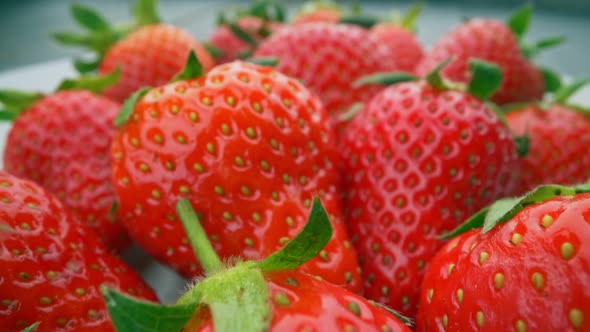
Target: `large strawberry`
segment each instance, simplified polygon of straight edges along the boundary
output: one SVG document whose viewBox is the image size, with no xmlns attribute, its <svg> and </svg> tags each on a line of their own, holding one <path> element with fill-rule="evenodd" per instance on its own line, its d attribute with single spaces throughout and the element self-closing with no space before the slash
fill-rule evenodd
<svg viewBox="0 0 590 332">
<path fill-rule="evenodd" d="M 568 104 L 566 99 L 589 80 L 580 80 L 562 88 L 554 94 L 555 98 L 541 102 L 522 105 L 516 105 L 509 110 L 506 116 L 506 120 L 512 131 L 517 135 L 528 136 L 529 146 L 528 154 L 522 160 L 520 182 L 518 193 L 523 193 L 539 185 L 552 183 L 565 184 L 573 184 L 587 181 L 590 177 L 590 155 L 587 150 L 590 145 L 590 112 L 582 107 Z"/>
<path fill-rule="evenodd" d="M 90 35 L 84 36 L 68 33 L 56 34 L 57 39 L 63 43 L 88 47 L 99 55 L 92 63 L 76 62 L 77 68 L 83 71 L 98 69 L 98 73 L 103 74 L 111 73 L 119 68 L 121 72 L 121 76 L 118 82 L 105 90 L 104 94 L 108 97 L 120 102 L 124 101 L 130 94 L 143 87 L 163 84 L 171 79 L 177 72 L 181 70 L 190 51 L 194 51 L 206 69 L 210 69 L 214 63 L 212 57 L 206 50 L 188 31 L 175 26 L 161 23 L 155 12 L 154 0 L 138 0 L 135 8 L 136 24 L 130 27 L 118 28 L 113 27 L 101 17 L 91 9 L 77 5 L 72 7 L 73 15 L 78 23 L 90 31 Z"/>
<path fill-rule="evenodd" d="M 499 66 L 503 74 L 503 81 L 501 87 L 491 98 L 494 102 L 501 104 L 542 99 L 545 89 L 542 72 L 524 55 L 531 56 L 541 48 L 555 45 L 561 39 L 547 39 L 541 41 L 533 47 L 520 47 L 519 40 L 527 29 L 531 15 L 531 7 L 527 5 L 515 13 L 511 18 L 508 24 L 490 19 L 476 18 L 460 25 L 439 39 L 418 66 L 416 70 L 419 75 L 425 75 L 445 59 L 453 56 L 453 60 L 443 71 L 443 77 L 457 81 L 466 82 L 470 79 L 468 67 L 469 60 L 474 58 L 494 63 Z"/>
<path fill-rule="evenodd" d="M 375 86 L 354 87 L 351 83 L 363 76 L 379 72 L 394 70 L 395 65 L 386 48 L 382 45 L 366 30 L 360 27 L 345 24 L 311 23 L 282 29 L 261 43 L 255 53 L 254 57 L 276 57 L 279 61 L 276 69 L 300 80 L 320 97 L 329 113 L 336 118 L 356 102 L 366 101 L 377 93 L 382 88 Z"/>
<path fill-rule="evenodd" d="M 462 331 L 590 331 L 590 237 L 590 186 L 588 184 L 572 188 L 557 186 L 540 187 L 522 197 L 501 200 L 479 212 L 454 233 L 466 232 L 452 239 L 433 259 L 424 278 L 421 291 L 417 322 L 417 331 Z"/>
<path fill-rule="evenodd" d="M 152 255 L 189 278 L 200 270 L 190 249 L 184 231 L 174 215 L 174 203 L 180 197 L 188 197 L 198 209 L 206 229 L 212 237 L 215 248 L 222 257 L 241 256 L 252 258 L 264 257 L 283 245 L 303 227 L 305 213 L 314 194 L 320 194 L 333 218 L 334 237 L 320 255 L 304 265 L 303 270 L 354 290 L 361 290 L 356 254 L 349 244 L 341 219 L 337 167 L 338 161 L 333 131 L 321 102 L 300 83 L 272 69 L 242 62 L 233 62 L 215 68 L 205 76 L 176 82 L 134 95 L 137 102 L 134 106 L 130 101 L 121 116 L 129 118 L 116 135 L 112 146 L 113 164 L 113 180 L 119 203 L 119 212 L 132 237 Z"/>
<path fill-rule="evenodd" d="M 293 270 L 310 258 L 319 254 L 331 238 L 330 222 L 319 201 L 315 198 L 308 222 L 300 233 L 282 249 L 261 261 L 245 261 L 235 260 L 225 265 L 215 253 L 188 200 L 183 199 L 177 204 L 178 214 L 186 228 L 187 233 L 197 255 L 207 274 L 207 278 L 198 278 L 196 284 L 172 306 L 159 306 L 131 299 L 108 289 L 104 294 L 115 324 L 119 332 L 136 331 L 144 327 L 158 326 L 158 331 L 178 331 L 257 332 L 270 331 L 285 332 L 314 331 L 383 331 L 410 332 L 409 328 L 391 312 L 346 290 Z"/>
<path fill-rule="evenodd" d="M 429 260 L 443 243 L 438 239 L 441 233 L 452 229 L 468 216 L 496 198 L 512 192 L 515 177 L 518 173 L 517 151 L 509 132 L 494 112 L 478 99 L 443 81 L 438 74 L 439 67 L 424 80 L 396 84 L 387 88 L 375 97 L 352 119 L 341 141 L 341 149 L 344 160 L 342 167 L 345 195 L 346 218 L 361 260 L 366 296 L 410 315 L 415 313 L 420 282 Z M 474 80 L 466 89 L 484 99 L 501 79 L 496 67 L 474 62 Z"/>
<path fill-rule="evenodd" d="M 140 277 L 118 258 L 111 256 L 93 234 L 65 209 L 60 201 L 32 182 L 19 179 L 4 172 L 0 172 L 0 258 L 0 332 L 18 331 L 36 322 L 41 322 L 35 331 L 114 331 L 113 327 L 99 288 L 106 286 L 113 287 L 134 296 L 154 301 L 156 296 Z"/>
<path fill-rule="evenodd" d="M 110 211 L 115 199 L 111 183 L 110 166 L 110 144 L 115 131 L 113 121 L 120 108 L 119 104 L 87 90 L 91 88 L 98 92 L 117 78 L 116 75 L 76 81 L 67 81 L 55 92 L 47 95 L 1 90 L 0 99 L 11 112 L 5 111 L 0 114 L 5 119 L 11 119 L 13 123 L 8 134 L 4 154 L 4 169 L 14 175 L 35 181 L 64 202 L 81 221 L 92 228 L 109 248 L 120 250 L 127 246 L 130 242 L 124 227 Z"/>
</svg>

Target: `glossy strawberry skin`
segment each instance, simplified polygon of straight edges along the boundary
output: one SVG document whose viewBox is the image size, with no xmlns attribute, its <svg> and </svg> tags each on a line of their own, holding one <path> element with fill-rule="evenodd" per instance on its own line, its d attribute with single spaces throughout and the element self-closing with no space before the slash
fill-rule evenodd
<svg viewBox="0 0 590 332">
<path fill-rule="evenodd" d="M 0 171 L 0 241 L 0 331 L 19 331 L 37 321 L 42 322 L 36 331 L 114 331 L 99 288 L 103 284 L 138 297 L 156 301 L 155 295 L 142 279 L 119 259 L 107 253 L 106 248 L 96 240 L 93 233 L 67 212 L 60 201 L 32 182 L 20 179 Z"/>
<path fill-rule="evenodd" d="M 157 24 L 143 27 L 133 32 L 112 46 L 105 55 L 99 66 L 98 73 L 103 74 L 112 72 L 119 68 L 121 69 L 121 76 L 118 82 L 105 90 L 104 95 L 121 103 L 130 95 L 137 90 L 146 86 L 158 86 L 167 82 L 182 69 L 191 50 L 193 49 L 206 71 L 212 67 L 214 63 L 212 58 L 199 42 L 183 29 L 171 25 Z"/>
<path fill-rule="evenodd" d="M 413 73 L 416 67 L 424 56 L 424 50 L 418 39 L 416 37 L 411 31 L 396 24 L 388 23 L 380 23 L 371 28 L 371 34 L 375 36 L 388 50 L 395 62 L 397 69 L 406 72 Z"/>
<path fill-rule="evenodd" d="M 518 169 L 516 149 L 508 131 L 494 114 L 481 102 L 461 92 L 436 90 L 424 82 L 409 82 L 390 86 L 378 95 L 352 120 L 341 142 L 341 150 L 344 157 L 342 175 L 344 180 L 346 216 L 352 237 L 361 259 L 366 296 L 401 311 L 409 316 L 415 315 L 419 286 L 427 263 L 443 243 L 438 238 L 440 232 L 452 230 L 470 215 L 497 198 L 512 192 Z"/>
<path fill-rule="evenodd" d="M 214 68 L 206 77 L 191 81 L 174 83 L 152 90 L 136 106 L 130 119 L 115 137 L 112 148 L 113 158 L 113 177 L 119 203 L 119 211 L 132 237 L 152 255 L 187 277 L 192 277 L 200 271 L 181 224 L 177 219 L 174 207 L 179 198 L 188 197 L 201 216 L 201 221 L 215 248 L 222 258 L 238 256 L 254 259 L 265 257 L 278 249 L 298 233 L 305 223 L 313 196 L 318 194 L 330 215 L 335 235 L 320 255 L 302 266 L 303 270 L 356 291 L 361 288 L 356 254 L 349 243 L 342 222 L 337 169 L 338 157 L 327 115 L 318 99 L 299 83 L 269 68 L 261 67 L 241 62 L 233 62 Z"/>
<path fill-rule="evenodd" d="M 364 76 L 378 72 L 391 71 L 396 67 L 386 48 L 365 29 L 355 26 L 340 24 L 318 23 L 311 23 L 283 29 L 261 43 L 254 56 L 259 57 L 277 57 L 279 61 L 277 70 L 300 80 L 309 88 L 319 96 L 329 113 L 335 117 L 348 109 L 353 103 L 367 101 L 383 88 L 376 86 L 353 87 L 351 83 Z"/>
<path fill-rule="evenodd" d="M 560 196 L 544 202 L 526 207 L 509 221 L 496 227 L 482 235 L 480 228 L 463 234 L 452 240 L 433 259 L 425 277 L 421 292 L 416 331 L 586 331 L 590 330 L 590 198 L 587 193 L 574 196 Z"/>
<path fill-rule="evenodd" d="M 504 23 L 498 21 L 486 19 L 473 19 L 449 32 L 438 40 L 416 69 L 417 74 L 424 76 L 442 62 L 452 56 L 454 60 L 442 70 L 443 76 L 451 80 L 465 82 L 470 79 L 468 67 L 470 58 L 476 58 L 497 64 L 501 69 L 503 76 L 503 81 L 501 87 L 491 98 L 495 103 L 504 104 L 525 101 L 538 100 L 542 98 L 545 89 L 542 74 L 533 64 L 522 56 L 518 43 L 514 35 Z"/>
<path fill-rule="evenodd" d="M 62 200 L 86 225 L 90 226 L 108 247 L 117 250 L 121 250 L 130 244 L 130 240 L 122 224 L 109 211 L 115 199 L 111 183 L 110 166 L 110 143 L 115 131 L 113 120 L 120 109 L 120 105 L 104 97 L 81 90 L 59 91 L 40 100 L 19 116 L 14 122 L 8 135 L 4 156 L 5 171 L 19 177 L 35 181 Z"/>
<path fill-rule="evenodd" d="M 222 52 L 221 56 L 215 59 L 216 64 L 221 64 L 236 60 L 242 54 L 254 51 L 254 47 L 251 45 L 235 36 L 231 29 L 225 25 L 220 25 L 214 30 L 209 39 L 210 44 Z M 270 34 L 282 27 L 282 24 L 275 22 L 265 22 L 259 18 L 255 17 L 247 16 L 238 19 L 236 23 L 240 28 L 246 32 L 255 40 L 259 42 L 267 37 L 260 33 L 260 29 L 266 29 Z"/>
<path fill-rule="evenodd" d="M 315 279 L 307 274 L 289 271 L 264 274 L 269 288 L 272 319 L 269 331 L 293 332 L 306 331 L 312 332 L 333 331 L 373 331 L 410 332 L 409 328 L 388 312 L 371 304 L 367 300 L 344 289 Z M 209 318 L 196 326 L 189 326 L 183 331 L 213 332 L 213 321 Z M 354 309 L 355 303 L 358 307 L 358 312 Z M 278 298 L 283 301 L 272 300 Z M 288 301 L 283 300 L 285 295 Z"/>
<path fill-rule="evenodd" d="M 539 185 L 552 183 L 569 185 L 586 182 L 590 177 L 590 154 L 588 154 L 588 146 L 590 146 L 590 118 L 581 112 L 561 105 L 553 104 L 546 111 L 535 105 L 509 111 L 505 118 L 514 135 L 529 135 L 529 152 L 522 160 L 520 182 L 518 189 L 519 195 Z"/>
</svg>

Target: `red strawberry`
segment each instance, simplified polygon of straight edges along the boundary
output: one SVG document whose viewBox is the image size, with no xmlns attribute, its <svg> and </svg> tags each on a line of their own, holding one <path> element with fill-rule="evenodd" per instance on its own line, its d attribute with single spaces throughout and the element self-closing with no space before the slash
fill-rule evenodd
<svg viewBox="0 0 590 332">
<path fill-rule="evenodd" d="M 303 270 L 332 282 L 359 291 L 360 285 L 356 253 L 351 249 L 342 223 L 336 166 L 338 162 L 332 129 L 327 121 L 327 115 L 319 100 L 302 85 L 272 69 L 241 62 L 234 62 L 216 67 L 202 78 L 173 83 L 150 90 L 134 107 L 130 119 L 115 136 L 112 147 L 114 183 L 119 202 L 119 211 L 132 237 L 149 253 L 189 278 L 199 271 L 195 257 L 189 248 L 183 229 L 173 213 L 174 204 L 179 197 L 188 197 L 198 209 L 205 228 L 212 237 L 215 248 L 223 258 L 237 255 L 253 258 L 264 257 L 286 243 L 303 226 L 305 213 L 314 194 L 320 194 L 333 218 L 334 237 L 320 255 L 303 266 Z"/>
<path fill-rule="evenodd" d="M 239 38 L 231 29 L 228 25 L 222 24 L 214 30 L 209 39 L 209 43 L 221 52 L 221 55 L 215 59 L 217 64 L 223 64 L 243 57 L 253 53 L 255 46 Z M 275 31 L 279 30 L 283 24 L 276 22 L 267 22 L 257 17 L 249 16 L 239 18 L 235 24 L 243 31 L 247 33 L 254 41 L 259 42 L 266 38 Z"/>
<path fill-rule="evenodd" d="M 371 29 L 371 33 L 384 45 L 389 48 L 389 52 L 394 58 L 397 69 L 402 71 L 413 72 L 415 68 L 421 60 L 424 54 L 422 46 L 414 34 L 409 30 L 394 23 L 383 22 L 376 25 Z"/>
<path fill-rule="evenodd" d="M 132 33 L 112 46 L 105 55 L 98 69 L 98 73 L 109 73 L 120 67 L 122 72 L 119 82 L 105 90 L 105 95 L 115 100 L 122 102 L 132 93 L 145 86 L 155 86 L 163 84 L 170 80 L 177 72 L 181 70 L 187 57 L 191 50 L 195 51 L 206 71 L 213 67 L 214 61 L 208 52 L 186 30 L 170 25 L 159 24 L 144 27 Z"/>
<path fill-rule="evenodd" d="M 0 331 L 19 331 L 36 322 L 41 322 L 36 331 L 114 331 L 109 315 L 99 289 L 105 284 L 133 295 L 150 300 L 156 300 L 156 296 L 140 277 L 119 259 L 107 253 L 106 249 L 95 239 L 94 235 L 65 210 L 61 202 L 34 183 L 0 172 L 0 237 Z"/>
<path fill-rule="evenodd" d="M 576 189 L 560 187 L 546 187 L 517 200 L 509 199 L 493 205 L 469 221 L 469 228 L 482 226 L 485 217 L 485 223 L 509 219 L 506 223 L 482 230 L 478 228 L 462 234 L 452 240 L 434 257 L 426 273 L 422 286 L 416 331 L 590 331 L 590 212 L 590 194 L 575 194 Z M 557 189 L 564 196 L 548 199 Z M 529 205 L 523 209 L 519 204 L 524 202 Z M 588 192 L 590 188 L 586 185 L 581 191 Z M 491 214 L 497 217 L 488 221 Z"/>
<path fill-rule="evenodd" d="M 191 50 L 195 52 L 206 69 L 210 69 L 214 64 L 212 57 L 200 43 L 187 31 L 178 27 L 162 23 L 156 12 L 156 5 L 154 0 L 136 0 L 132 10 L 136 22 L 114 27 L 91 8 L 79 5 L 72 5 L 72 14 L 77 23 L 88 31 L 87 35 L 66 32 L 56 34 L 55 37 L 60 43 L 85 47 L 96 53 L 96 59 L 89 62 L 82 60 L 76 60 L 74 64 L 77 70 L 83 73 L 98 69 L 99 74 L 111 73 L 118 68 L 122 71 L 118 82 L 105 90 L 105 95 L 110 98 L 122 103 L 131 94 L 142 87 L 159 85 L 168 82 L 183 66 L 185 61 Z"/>
<path fill-rule="evenodd" d="M 277 57 L 279 61 L 276 69 L 300 80 L 320 97 L 329 113 L 334 117 L 346 111 L 353 103 L 366 101 L 382 89 L 376 86 L 355 87 L 351 84 L 362 76 L 393 69 L 395 65 L 384 47 L 366 30 L 357 26 L 340 24 L 314 23 L 283 29 L 261 43 L 253 57 Z"/>
<path fill-rule="evenodd" d="M 445 59 L 453 56 L 453 61 L 443 70 L 443 74 L 446 78 L 457 81 L 465 82 L 469 80 L 468 61 L 475 58 L 498 64 L 503 74 L 503 80 L 501 88 L 491 97 L 494 102 L 502 104 L 541 99 L 545 90 L 543 76 L 538 68 L 523 56 L 519 47 L 518 35 L 514 32 L 522 34 L 524 30 L 518 31 L 515 27 L 512 31 L 507 24 L 496 20 L 475 18 L 459 26 L 445 35 L 434 44 L 430 53 L 426 55 L 415 71 L 420 75 L 424 75 Z M 523 20 L 528 21 L 521 24 L 527 25 L 530 18 L 530 8 L 527 7 L 516 13 L 524 16 Z"/>
<path fill-rule="evenodd" d="M 518 194 L 531 190 L 538 185 L 552 183 L 569 185 L 586 181 L 590 178 L 590 155 L 587 150 L 590 145 L 590 118 L 587 110 L 566 104 L 564 99 L 557 102 L 550 102 L 546 105 L 540 104 L 531 104 L 517 107 L 509 111 L 505 119 L 515 135 L 527 135 L 529 142 L 529 152 L 522 160 L 519 190 Z"/>
<path fill-rule="evenodd" d="M 108 247 L 120 250 L 127 246 L 130 242 L 123 225 L 109 212 L 115 200 L 110 171 L 110 143 L 115 131 L 113 120 L 120 109 L 120 105 L 106 98 L 84 90 L 64 90 L 45 96 L 33 95 L 32 99 L 38 99 L 17 116 L 9 132 L 4 153 L 4 166 L 6 171 L 17 176 L 35 181 L 62 200 L 80 220 L 93 229 Z M 0 90 L 0 99 L 6 94 Z"/>
<path fill-rule="evenodd" d="M 238 261 L 228 267 L 216 256 L 188 201 L 178 202 L 178 214 L 187 228 L 187 233 L 209 278 L 198 279 L 197 283 L 172 306 L 154 306 L 130 299 L 109 290 L 104 294 L 119 332 L 134 331 L 135 325 L 152 326 L 156 322 L 161 329 L 172 331 L 279 331 L 283 332 L 298 331 L 386 331 L 411 332 L 409 328 L 392 313 L 344 289 L 316 279 L 307 274 L 292 270 L 308 259 L 318 254 L 329 240 L 331 233 L 328 217 L 318 201 L 314 201 L 309 221 L 301 232 L 285 247 L 261 262 L 249 261 L 244 262 Z M 148 317 L 141 314 L 149 309 Z"/>
<path fill-rule="evenodd" d="M 390 86 L 376 96 L 352 119 L 341 141 L 341 149 L 344 159 L 342 170 L 345 186 L 345 204 L 347 221 L 361 260 L 366 296 L 410 315 L 415 315 L 419 286 L 426 264 L 442 244 L 438 237 L 441 233 L 452 229 L 465 218 L 497 197 L 513 191 L 513 177 L 517 175 L 518 167 L 516 149 L 509 132 L 494 113 L 481 101 L 464 92 L 434 85 L 436 80 L 408 82 Z"/>
</svg>

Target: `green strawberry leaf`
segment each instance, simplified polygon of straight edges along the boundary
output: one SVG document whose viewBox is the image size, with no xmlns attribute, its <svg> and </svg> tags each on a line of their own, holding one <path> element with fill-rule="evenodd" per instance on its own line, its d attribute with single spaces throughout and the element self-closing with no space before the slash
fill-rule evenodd
<svg viewBox="0 0 590 332">
<path fill-rule="evenodd" d="M 224 265 L 215 251 L 207 237 L 206 233 L 199 221 L 198 217 L 193 209 L 189 199 L 183 198 L 177 202 L 176 208 L 194 252 L 205 272 L 209 275 L 214 274 L 224 269 Z"/>
<path fill-rule="evenodd" d="M 441 236 L 442 239 L 449 239 L 472 229 L 482 228 L 482 233 L 486 233 L 500 223 L 506 222 L 528 205 L 542 202 L 557 196 L 566 195 L 571 195 L 590 192 L 590 182 L 568 187 L 561 185 L 543 185 L 536 188 L 520 197 L 514 198 L 506 198 L 498 200 L 491 205 L 479 211 L 468 219 L 468 220 L 451 232 Z"/>
<path fill-rule="evenodd" d="M 528 134 L 523 135 L 514 137 L 514 140 L 519 157 L 523 158 L 527 156 L 529 152 L 530 146 L 530 138 Z"/>
<path fill-rule="evenodd" d="M 25 111 L 29 108 L 36 102 L 44 97 L 46 95 L 36 92 L 29 92 L 14 90 L 0 90 L 0 102 L 5 108 L 0 108 L 0 121 L 12 121 L 18 117 L 18 115 Z"/>
<path fill-rule="evenodd" d="M 281 1 L 273 0 L 258 0 L 253 2 L 247 12 L 249 15 L 257 17 L 263 20 L 271 21 L 276 22 L 285 22 L 286 18 L 286 11 L 284 6 Z"/>
<path fill-rule="evenodd" d="M 533 7 L 531 3 L 527 3 L 515 11 L 508 20 L 507 24 L 516 37 L 520 40 L 524 35 L 528 29 L 532 18 Z"/>
<path fill-rule="evenodd" d="M 561 87 L 562 83 L 561 82 L 561 78 L 559 74 L 547 68 L 540 68 L 540 70 L 543 76 L 545 88 L 546 93 L 547 92 L 554 92 L 558 91 Z"/>
<path fill-rule="evenodd" d="M 446 90 L 450 88 L 448 82 L 441 76 L 440 71 L 452 61 L 453 57 L 451 56 L 443 61 L 438 65 L 430 72 L 426 75 L 426 80 L 430 85 L 434 87 L 442 90 Z"/>
<path fill-rule="evenodd" d="M 358 79 L 352 83 L 352 87 L 360 87 L 366 85 L 382 85 L 386 86 L 398 83 L 418 80 L 419 78 L 411 74 L 403 72 L 387 72 L 385 73 L 380 73 L 364 76 Z"/>
<path fill-rule="evenodd" d="M 555 37 L 551 37 L 545 38 L 533 43 L 525 43 L 520 46 L 523 56 L 529 59 L 531 59 L 538 55 L 542 51 L 557 46 L 563 43 L 567 39 L 563 36 L 557 36 Z"/>
<path fill-rule="evenodd" d="M 315 256 L 324 248 L 329 241 L 332 235 L 332 228 L 328 216 L 321 203 L 320 198 L 314 198 L 312 208 L 306 224 L 299 234 L 289 242 L 280 250 L 272 254 L 256 265 L 263 271 L 291 270 L 295 269 Z"/>
<path fill-rule="evenodd" d="M 171 82 L 175 82 L 183 80 L 188 80 L 197 78 L 202 77 L 205 73 L 204 69 L 198 58 L 193 50 L 191 50 L 187 58 L 186 64 L 182 70 L 171 79 Z"/>
<path fill-rule="evenodd" d="M 342 113 L 338 116 L 338 120 L 344 122 L 348 122 L 352 120 L 364 107 L 364 103 L 358 102 L 357 103 L 353 103 L 346 111 Z"/>
<path fill-rule="evenodd" d="M 472 75 L 471 79 L 467 87 L 467 91 L 472 95 L 481 100 L 486 100 L 499 88 L 502 82 L 502 73 L 500 69 L 496 64 L 476 59 L 470 59 L 469 64 Z"/>
<path fill-rule="evenodd" d="M 401 26 L 411 31 L 415 31 L 416 21 L 419 16 L 421 13 L 424 7 L 423 2 L 420 1 L 410 6 L 410 7 L 403 17 L 401 19 Z"/>
<path fill-rule="evenodd" d="M 21 112 L 20 110 L 10 109 L 6 108 L 2 108 L 1 110 L 0 108 L 0 121 L 2 121 L 11 122 L 15 120 Z"/>
<path fill-rule="evenodd" d="M 94 60 L 88 61 L 81 59 L 75 59 L 73 63 L 74 68 L 81 74 L 85 74 L 96 71 L 97 70 L 100 63 L 100 60 Z"/>
<path fill-rule="evenodd" d="M 223 52 L 219 49 L 215 47 L 209 43 L 204 42 L 202 45 L 213 58 L 216 59 L 222 56 L 223 54 Z"/>
<path fill-rule="evenodd" d="M 33 324 L 26 328 L 20 331 L 23 332 L 31 332 L 35 331 L 40 324 L 40 322 L 37 322 Z"/>
<path fill-rule="evenodd" d="M 279 61 L 280 60 L 276 57 L 261 57 L 257 58 L 248 58 L 244 61 L 248 62 L 262 66 L 275 67 L 278 65 Z"/>
<path fill-rule="evenodd" d="M 110 25 L 98 12 L 91 8 L 78 4 L 73 4 L 71 7 L 72 16 L 79 25 L 91 31 L 95 32 L 106 31 L 110 29 Z"/>
<path fill-rule="evenodd" d="M 108 74 L 102 75 L 95 75 L 81 76 L 75 79 L 67 79 L 61 82 L 56 91 L 79 89 L 87 90 L 95 93 L 100 94 L 107 88 L 118 82 L 121 74 L 120 68 L 117 68 L 116 70 Z"/>
<path fill-rule="evenodd" d="M 584 79 L 579 79 L 567 85 L 563 86 L 558 90 L 554 92 L 553 102 L 561 104 L 566 104 L 569 98 L 582 88 L 590 83 L 590 78 L 586 78 Z"/>
<path fill-rule="evenodd" d="M 135 18 L 135 24 L 139 27 L 152 24 L 156 24 L 161 22 L 161 20 L 157 13 L 157 0 L 137 0 L 132 8 L 133 17 Z"/>
<path fill-rule="evenodd" d="M 136 103 L 146 94 L 151 90 L 151 87 L 144 87 L 134 93 L 129 97 L 125 101 L 122 106 L 121 111 L 117 115 L 114 120 L 115 126 L 120 127 L 124 125 L 128 120 L 131 116 L 135 107 Z"/>
<path fill-rule="evenodd" d="M 106 288 L 102 290 L 103 296 L 112 321 L 117 332 L 142 332 L 165 331 L 181 331 L 183 327 L 195 313 L 198 306 L 198 302 L 193 302 L 184 304 L 164 305 L 144 301 L 124 295 L 114 290 Z"/>
<path fill-rule="evenodd" d="M 230 29 L 234 35 L 234 36 L 248 44 L 252 46 L 252 47 L 256 47 L 258 46 L 258 42 L 248 33 L 240 27 L 236 23 L 232 22 L 228 22 L 227 24 Z"/>
<path fill-rule="evenodd" d="M 355 25 L 364 28 L 368 29 L 379 23 L 379 18 L 374 16 L 362 15 L 349 15 L 341 17 L 338 23 L 343 24 Z"/>
</svg>

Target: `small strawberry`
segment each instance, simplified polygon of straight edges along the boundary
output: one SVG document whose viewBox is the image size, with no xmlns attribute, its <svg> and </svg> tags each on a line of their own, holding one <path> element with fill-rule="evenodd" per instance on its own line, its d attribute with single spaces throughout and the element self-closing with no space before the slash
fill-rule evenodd
<svg viewBox="0 0 590 332">
<path fill-rule="evenodd" d="M 417 319 L 417 331 L 520 331 L 590 331 L 590 325 L 590 190 L 590 186 L 586 184 L 575 188 L 556 186 L 541 187 L 519 198 L 504 199 L 479 212 L 466 222 L 454 235 L 465 232 L 450 241 L 433 259 L 425 275 L 420 296 L 420 303 Z"/>
<path fill-rule="evenodd" d="M 160 330 L 173 331 L 261 332 L 266 331 L 288 332 L 305 331 L 386 331 L 407 332 L 411 331 L 404 323 L 403 317 L 397 318 L 394 313 L 346 290 L 316 279 L 305 273 L 294 271 L 301 264 L 320 253 L 331 237 L 330 221 L 319 200 L 314 200 L 308 222 L 300 233 L 282 249 L 262 261 L 245 261 L 235 260 L 225 265 L 216 254 L 188 201 L 182 198 L 177 205 L 178 214 L 184 225 L 195 252 L 206 271 L 208 278 L 198 278 L 195 284 L 172 306 L 159 306 L 131 299 L 110 290 L 103 292 L 118 332 L 136 331 L 139 326 L 153 327 L 156 323 Z"/>
<path fill-rule="evenodd" d="M 377 95 L 352 119 L 340 143 L 343 157 L 342 172 L 344 183 L 346 216 L 353 240 L 361 258 L 366 296 L 413 316 L 416 308 L 420 282 L 429 260 L 443 243 L 438 239 L 441 233 L 452 229 L 471 214 L 500 196 L 511 193 L 518 170 L 517 152 L 509 131 L 495 114 L 481 101 L 448 82 L 444 82 L 439 75 L 442 64 L 424 80 L 397 84 L 387 88 Z M 474 79 L 466 89 L 484 100 L 502 80 L 496 66 L 473 62 Z"/>
<path fill-rule="evenodd" d="M 109 248 L 119 251 L 125 248 L 130 242 L 124 227 L 110 211 L 115 199 L 111 183 L 110 164 L 110 144 L 115 132 L 113 121 L 120 108 L 119 104 L 88 90 L 93 89 L 97 92 L 117 80 L 116 74 L 92 79 L 87 78 L 76 81 L 67 81 L 55 92 L 48 95 L 1 90 L 0 99 L 14 113 L 4 112 L 0 114 L 5 119 L 11 119 L 13 123 L 9 131 L 4 152 L 4 169 L 13 175 L 34 181 L 63 201 L 81 221 L 92 228 Z"/>
<path fill-rule="evenodd" d="M 587 150 L 590 145 L 590 111 L 567 103 L 567 98 L 589 80 L 581 80 L 563 88 L 555 93 L 555 98 L 544 102 L 513 106 L 507 113 L 506 120 L 513 133 L 517 135 L 527 135 L 529 143 L 529 150 L 526 157 L 522 159 L 520 182 L 517 193 L 521 194 L 533 189 L 538 185 L 555 183 L 569 185 L 587 181 L 590 177 L 590 155 Z"/>
<path fill-rule="evenodd" d="M 359 292 L 360 284 L 356 254 L 350 246 L 342 223 L 337 170 L 338 161 L 333 132 L 320 101 L 301 84 L 271 68 L 240 62 L 233 62 L 215 68 L 201 78 L 202 71 L 195 67 L 193 76 L 134 95 L 120 115 L 120 129 L 113 140 L 112 157 L 113 180 L 119 203 L 119 214 L 133 238 L 151 255 L 188 277 L 200 271 L 195 257 L 190 250 L 185 233 L 174 214 L 175 201 L 180 197 L 188 197 L 198 209 L 205 228 L 211 236 L 216 250 L 223 257 L 240 256 L 262 258 L 284 245 L 303 225 L 305 212 L 311 203 L 312 194 L 320 194 L 333 218 L 334 237 L 320 255 L 304 265 L 303 270 Z M 198 67 L 197 59 L 193 57 L 189 61 Z"/>
<path fill-rule="evenodd" d="M 338 23 L 343 16 L 344 13 L 339 5 L 333 1 L 329 0 L 314 0 L 304 3 L 303 5 L 298 11 L 296 15 L 291 22 L 292 25 L 300 25 L 310 23 Z"/>
<path fill-rule="evenodd" d="M 387 51 L 367 30 L 360 27 L 344 24 L 311 23 L 303 25 L 285 28 L 263 41 L 255 53 L 253 57 L 276 57 L 278 61 L 277 70 L 300 80 L 320 97 L 329 113 L 335 120 L 351 106 L 357 102 L 366 101 L 382 89 L 377 86 L 370 86 L 354 87 L 351 83 L 365 75 L 386 71 L 390 71 L 395 67 Z"/>
<path fill-rule="evenodd" d="M 478 18 L 470 20 L 451 31 L 438 40 L 416 69 L 417 74 L 424 75 L 430 71 L 442 61 L 452 56 L 453 60 L 443 71 L 443 76 L 452 80 L 464 82 L 469 81 L 468 63 L 470 59 L 478 59 L 498 64 L 504 77 L 501 87 L 491 98 L 494 102 L 501 104 L 542 99 L 545 90 L 542 72 L 524 55 L 531 56 L 542 48 L 555 45 L 562 40 L 553 38 L 540 41 L 533 47 L 519 47 L 519 40 L 527 29 L 531 16 L 532 9 L 528 4 L 513 15 L 508 24 L 495 20 Z"/>
<path fill-rule="evenodd" d="M 0 172 L 0 247 L 0 331 L 19 331 L 36 322 L 40 323 L 35 331 L 115 331 L 99 289 L 105 286 L 113 287 L 134 296 L 150 300 L 156 300 L 156 296 L 146 283 L 120 259 L 110 255 L 101 243 L 97 242 L 93 234 L 65 209 L 61 202 L 33 182 L 19 179 L 4 172 Z"/>
<path fill-rule="evenodd" d="M 153 0 L 138 0 L 134 8 L 137 23 L 130 27 L 114 28 L 95 12 L 91 9 L 78 5 L 72 7 L 73 15 L 78 23 L 90 31 L 89 35 L 85 36 L 69 33 L 61 33 L 56 35 L 57 40 L 65 44 L 88 47 L 99 55 L 92 63 L 76 62 L 76 67 L 83 72 L 98 69 L 99 74 L 111 73 L 119 68 L 121 72 L 121 77 L 118 82 L 104 91 L 105 96 L 122 103 L 130 94 L 143 87 L 163 84 L 170 80 L 177 72 L 181 70 L 187 57 L 191 50 L 195 52 L 206 69 L 210 69 L 214 64 L 212 57 L 202 45 L 187 31 L 178 27 L 161 23 L 155 11 L 155 5 Z"/>
</svg>

